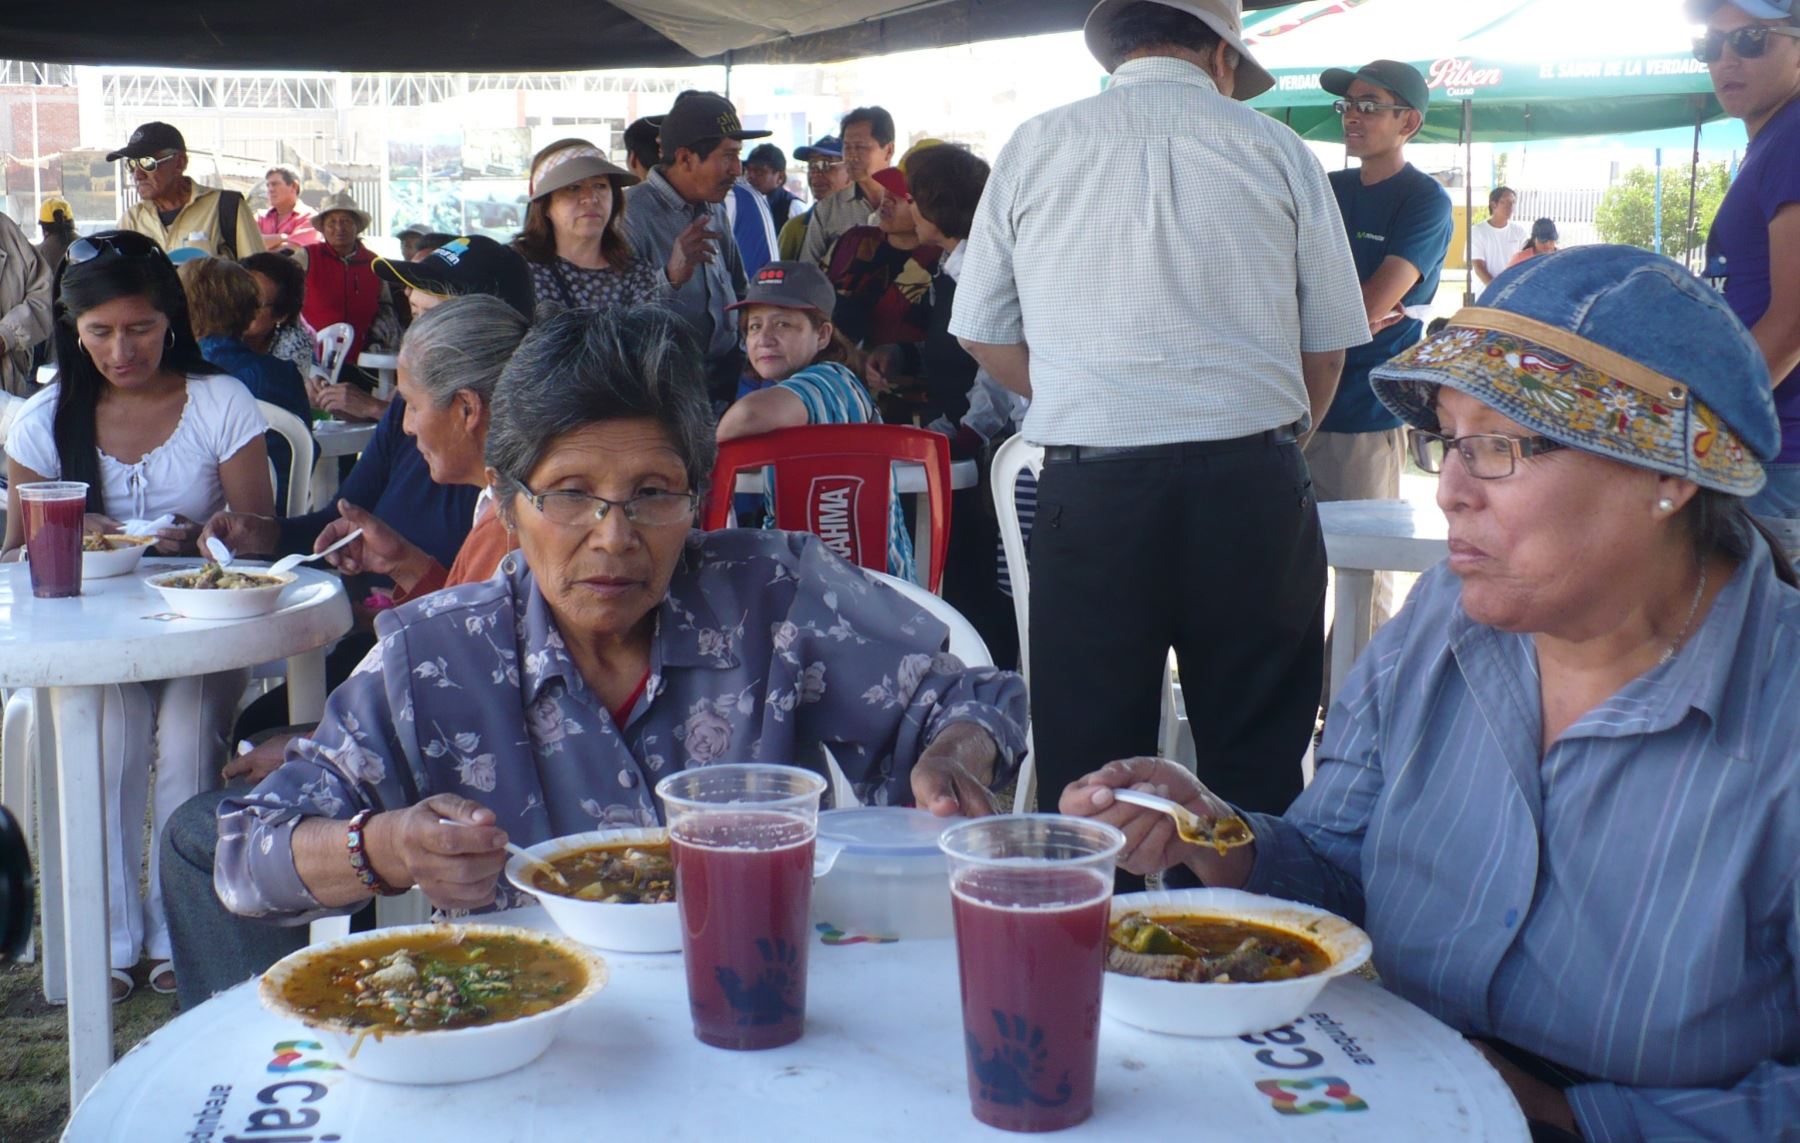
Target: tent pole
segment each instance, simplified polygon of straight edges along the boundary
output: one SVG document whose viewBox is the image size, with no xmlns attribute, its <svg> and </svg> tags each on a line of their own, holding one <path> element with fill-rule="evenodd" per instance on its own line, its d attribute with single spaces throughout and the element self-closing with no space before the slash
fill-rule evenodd
<svg viewBox="0 0 1800 1143">
<path fill-rule="evenodd" d="M 729 50 L 725 53 L 724 74 L 724 95 L 727 100 L 731 100 L 731 87 L 733 64 L 732 57 L 733 53 Z"/>
<path fill-rule="evenodd" d="M 1653 214 L 1653 248 L 1656 253 L 1664 253 L 1663 226 L 1663 148 L 1655 148 Z"/>
<path fill-rule="evenodd" d="M 1473 143 L 1472 100 L 1465 99 L 1462 104 L 1462 132 L 1465 149 L 1465 166 L 1464 170 L 1465 192 L 1465 287 L 1463 305 L 1467 307 L 1474 305 L 1476 277 L 1473 267 L 1473 190 L 1472 147 Z"/>
<path fill-rule="evenodd" d="M 1690 180 L 1687 224 L 1683 262 L 1691 269 L 1695 252 L 1698 164 L 1700 160 L 1700 147 L 1702 126 L 1704 121 L 1705 99 L 1702 97 L 1697 100 L 1699 107 L 1696 116 Z"/>
</svg>

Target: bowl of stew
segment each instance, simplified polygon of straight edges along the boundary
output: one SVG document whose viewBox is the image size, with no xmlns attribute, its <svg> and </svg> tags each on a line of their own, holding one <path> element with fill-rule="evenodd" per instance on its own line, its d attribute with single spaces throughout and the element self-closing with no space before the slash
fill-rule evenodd
<svg viewBox="0 0 1800 1143">
<path fill-rule="evenodd" d="M 145 552 L 157 542 L 155 537 L 117 534 L 86 533 L 82 542 L 82 574 L 85 579 L 111 578 L 132 573 L 136 570 Z"/>
<path fill-rule="evenodd" d="M 314 1029 L 344 1069 L 369 1079 L 403 1084 L 445 1084 L 493 1077 L 529 1064 L 546 1051 L 569 1012 L 601 990 L 609 977 L 602 957 L 556 934 L 490 924 L 432 924 L 381 929 L 309 946 L 282 959 L 263 974 L 258 991 L 265 1007 Z"/>
<path fill-rule="evenodd" d="M 143 581 L 162 595 L 170 609 L 188 618 L 228 620 L 261 616 L 276 610 L 282 590 L 297 579 L 292 572 L 272 574 L 264 567 L 234 564 L 227 569 L 211 562 L 196 568 L 165 572 L 148 577 Z"/>
<path fill-rule="evenodd" d="M 1370 959 L 1371 941 L 1360 928 L 1328 911 L 1299 903 L 1230 889 L 1191 889 L 1119 895 L 1113 899 L 1102 1010 L 1125 1023 L 1159 1033 L 1203 1037 L 1236 1037 L 1280 1027 L 1301 1015 L 1332 978 L 1354 971 Z"/>
<path fill-rule="evenodd" d="M 649 953 L 680 951 L 681 929 L 675 891 L 669 838 L 665 829 L 619 828 L 563 836 L 526 849 L 531 858 L 544 862 L 563 876 L 565 883 L 557 884 L 541 865 L 515 854 L 506 865 L 506 876 L 513 885 L 536 896 L 561 932 L 591 947 L 620 952 Z"/>
</svg>

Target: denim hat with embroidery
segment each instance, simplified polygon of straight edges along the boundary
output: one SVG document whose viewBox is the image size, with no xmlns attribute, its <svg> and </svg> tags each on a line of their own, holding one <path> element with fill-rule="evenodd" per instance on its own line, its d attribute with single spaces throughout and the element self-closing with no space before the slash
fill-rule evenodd
<svg viewBox="0 0 1800 1143">
<path fill-rule="evenodd" d="M 1766 363 L 1756 343 L 1719 295 L 1674 260 L 1633 247 L 1600 244 L 1539 256 L 1503 273 L 1443 330 L 1372 371 L 1372 388 L 1383 403 L 1410 425 L 1437 432 L 1436 395 L 1441 385 L 1463 392 L 1547 438 L 1629 464 L 1690 479 L 1704 487 L 1739 496 L 1754 495 L 1766 482 L 1761 463 L 1776 457 L 1781 440 Z"/>
</svg>

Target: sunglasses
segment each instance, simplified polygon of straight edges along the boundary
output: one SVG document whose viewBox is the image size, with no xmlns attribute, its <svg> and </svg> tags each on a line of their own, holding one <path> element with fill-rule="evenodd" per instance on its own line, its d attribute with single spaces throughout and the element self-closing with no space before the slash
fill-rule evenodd
<svg viewBox="0 0 1800 1143">
<path fill-rule="evenodd" d="M 1413 109 L 1405 105 L 1385 103 L 1370 99 L 1338 99 L 1333 102 L 1332 107 L 1335 113 L 1342 116 L 1353 110 L 1364 116 L 1372 115 L 1379 111 L 1402 112 Z"/>
<path fill-rule="evenodd" d="M 126 159 L 127 165 L 146 174 L 152 173 L 163 165 L 173 162 L 180 157 L 181 152 L 172 152 L 159 156 L 148 156 Z"/>
<path fill-rule="evenodd" d="M 1695 59 L 1708 64 L 1717 62 L 1722 58 L 1724 49 L 1728 45 L 1733 53 L 1741 59 L 1754 59 L 1762 57 L 1767 50 L 1768 38 L 1771 34 L 1800 38 L 1800 27 L 1761 25 L 1750 25 L 1727 32 L 1713 29 L 1693 40 L 1693 54 Z"/>
<path fill-rule="evenodd" d="M 810 173 L 827 173 L 836 168 L 844 165 L 842 160 L 824 161 L 810 161 L 807 168 Z"/>
<path fill-rule="evenodd" d="M 64 255 L 65 265 L 79 265 L 106 257 L 146 261 L 168 260 L 163 248 L 149 237 L 131 231 L 116 231 L 108 234 L 79 238 L 69 245 Z"/>
</svg>

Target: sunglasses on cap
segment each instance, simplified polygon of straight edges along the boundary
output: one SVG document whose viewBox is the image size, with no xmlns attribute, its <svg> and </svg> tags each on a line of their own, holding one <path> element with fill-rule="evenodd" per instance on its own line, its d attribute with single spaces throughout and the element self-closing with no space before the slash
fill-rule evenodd
<svg viewBox="0 0 1800 1143">
<path fill-rule="evenodd" d="M 181 152 L 170 152 L 160 156 L 147 156 L 135 158 L 129 158 L 125 160 L 128 166 L 147 174 L 155 171 L 161 166 L 172 162 L 180 157 Z"/>
<path fill-rule="evenodd" d="M 153 239 L 132 231 L 117 231 L 110 234 L 79 238 L 70 244 L 64 255 L 64 263 L 71 266 L 109 257 L 145 261 L 167 260 L 167 254 Z"/>
<path fill-rule="evenodd" d="M 1712 29 L 1693 40 L 1693 53 L 1695 59 L 1710 64 L 1722 59 L 1724 48 L 1728 45 L 1736 56 L 1743 59 L 1761 58 L 1767 50 L 1768 38 L 1771 34 L 1800 38 L 1800 27 L 1761 25 L 1749 25 L 1728 32 Z"/>
</svg>

